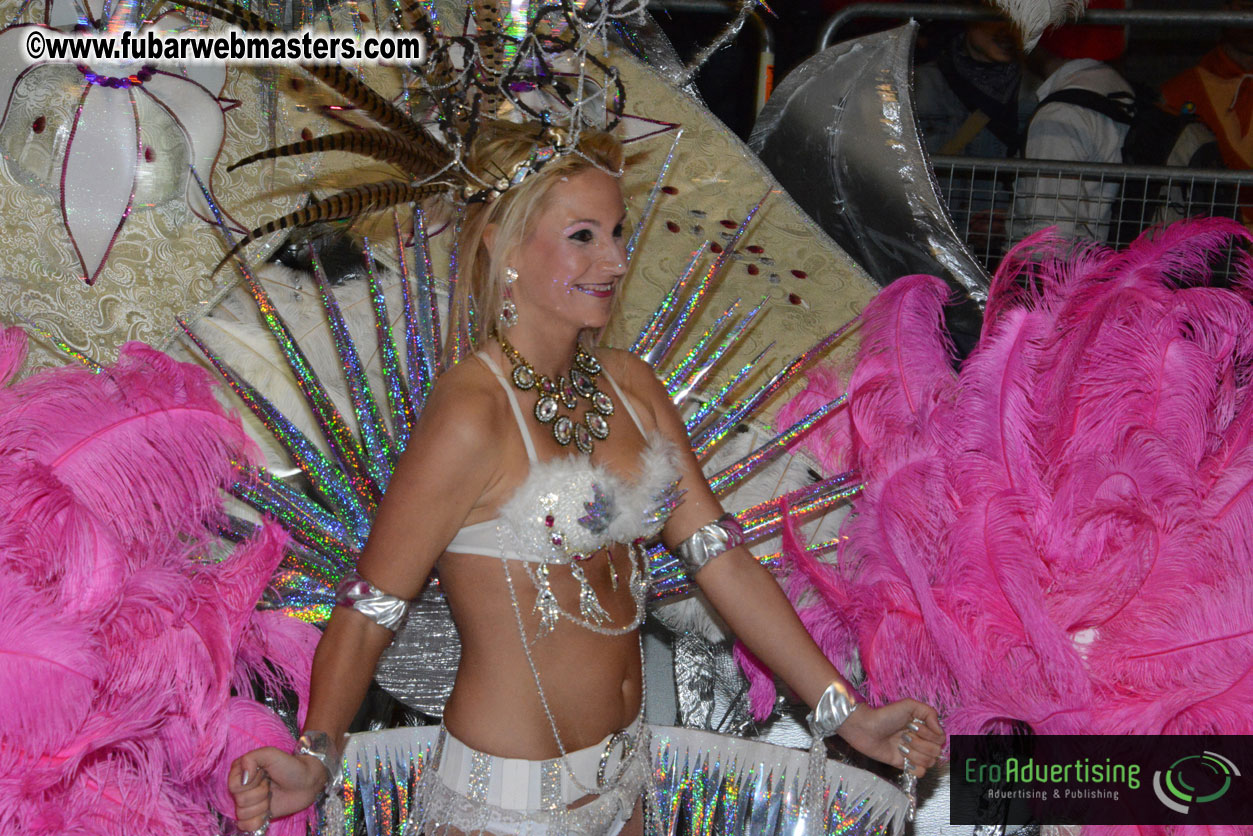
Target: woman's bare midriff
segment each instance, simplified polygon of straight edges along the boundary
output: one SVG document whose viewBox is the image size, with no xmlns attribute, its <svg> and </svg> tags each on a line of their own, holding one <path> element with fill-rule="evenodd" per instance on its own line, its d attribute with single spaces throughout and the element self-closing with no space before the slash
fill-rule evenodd
<svg viewBox="0 0 1253 836">
<path fill-rule="evenodd" d="M 446 553 L 437 564 L 442 586 L 461 637 L 462 654 L 452 694 L 445 708 L 444 722 L 450 733 L 470 747 L 496 756 L 542 760 L 561 755 L 520 639 L 504 561 L 498 558 Z M 533 611 L 537 592 L 523 561 L 508 560 L 507 567 L 544 694 L 566 751 L 584 748 L 629 725 L 641 711 L 642 677 L 638 631 L 618 636 L 599 634 L 561 618 L 551 633 L 536 642 L 540 618 Z M 636 611 L 629 587 L 630 565 L 626 547 L 617 546 L 611 559 L 618 576 L 615 590 L 608 551 L 599 553 L 581 564 L 613 626 L 629 623 Z M 550 582 L 560 604 L 568 612 L 578 614 L 578 585 L 566 566 L 550 566 Z"/>
</svg>

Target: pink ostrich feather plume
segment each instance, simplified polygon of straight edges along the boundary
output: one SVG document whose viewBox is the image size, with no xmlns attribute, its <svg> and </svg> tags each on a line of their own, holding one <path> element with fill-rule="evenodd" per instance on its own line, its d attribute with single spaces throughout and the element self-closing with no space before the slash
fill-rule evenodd
<svg viewBox="0 0 1253 836">
<path fill-rule="evenodd" d="M 140 344 L 125 345 L 117 365 L 98 374 L 67 366 L 13 382 L 25 355 L 24 336 L 10 328 L 0 338 L 0 467 L 0 830 L 7 833 L 196 834 L 219 831 L 225 809 L 220 802 L 233 752 L 261 738 L 290 747 L 292 737 L 280 719 L 252 699 L 255 683 L 274 697 L 295 695 L 303 713 L 316 629 L 278 614 L 256 612 L 256 604 L 280 560 L 288 538 L 276 525 L 264 524 L 256 537 L 223 551 L 205 524 L 223 513 L 224 489 L 254 452 L 238 421 L 218 404 L 206 373 Z M 303 832 L 303 820 L 286 831 Z"/>
<path fill-rule="evenodd" d="M 1043 232 L 1009 253 L 992 284 L 981 342 L 955 376 L 948 363 L 939 310 L 944 288 L 937 280 L 910 276 L 885 289 L 866 311 L 861 352 L 849 385 L 850 438 L 848 450 L 827 451 L 822 461 L 849 461 L 866 483 L 844 527 L 838 564 L 826 564 L 807 556 L 794 537 L 785 538 L 795 603 L 828 657 L 837 661 L 857 647 L 872 700 L 917 697 L 937 704 L 951 733 L 976 733 L 1027 725 L 1038 733 L 1253 733 L 1253 510 L 1253 309 L 1248 256 L 1237 255 L 1234 289 L 1206 287 L 1213 264 L 1234 245 L 1248 247 L 1250 232 L 1229 221 L 1202 219 L 1158 230 L 1118 253 L 1097 245 L 1077 246 Z"/>
</svg>

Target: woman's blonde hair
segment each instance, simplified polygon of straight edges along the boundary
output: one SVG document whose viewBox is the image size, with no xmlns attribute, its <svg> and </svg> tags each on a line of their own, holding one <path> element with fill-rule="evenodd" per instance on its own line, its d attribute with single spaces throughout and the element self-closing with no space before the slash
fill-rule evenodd
<svg viewBox="0 0 1253 836">
<path fill-rule="evenodd" d="M 448 365 L 457 359 L 458 346 L 468 349 L 483 345 L 495 329 L 504 296 L 504 274 L 511 251 L 532 233 L 534 219 L 542 210 L 552 188 L 563 179 L 593 167 L 616 174 L 621 172 L 625 154 L 619 139 L 603 131 L 585 131 L 580 134 L 575 151 L 553 159 L 493 199 L 467 206 L 457 236 L 457 283 L 453 294 L 449 332 L 443 351 Z M 494 123 L 484 126 L 471 149 L 467 162 L 472 172 L 487 184 L 510 177 L 517 165 L 526 161 L 543 143 L 534 130 L 510 123 Z M 485 231 L 494 223 L 495 231 L 490 248 L 484 239 Z M 472 346 L 463 346 L 467 336 Z"/>
</svg>

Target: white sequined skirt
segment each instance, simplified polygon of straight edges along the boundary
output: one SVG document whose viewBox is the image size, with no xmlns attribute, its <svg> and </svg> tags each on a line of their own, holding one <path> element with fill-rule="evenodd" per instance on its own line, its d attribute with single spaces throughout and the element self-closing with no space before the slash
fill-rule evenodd
<svg viewBox="0 0 1253 836">
<path fill-rule="evenodd" d="M 888 836 L 902 832 L 909 804 L 907 796 L 891 783 L 845 764 L 829 761 L 814 775 L 807 752 L 695 730 L 644 725 L 635 752 L 625 752 L 614 736 L 576 755 L 575 777 L 588 788 L 599 782 L 606 791 L 584 806 L 568 808 L 569 801 L 586 795 L 577 785 L 555 778 L 551 763 L 497 758 L 466 747 L 436 726 L 353 734 L 344 755 L 344 794 L 327 805 L 322 836 L 353 836 L 363 830 L 369 836 L 441 836 L 454 833 L 536 836 L 612 836 L 627 821 L 643 798 L 646 836 L 707 833 L 782 836 L 786 834 L 838 833 L 844 836 Z"/>
</svg>

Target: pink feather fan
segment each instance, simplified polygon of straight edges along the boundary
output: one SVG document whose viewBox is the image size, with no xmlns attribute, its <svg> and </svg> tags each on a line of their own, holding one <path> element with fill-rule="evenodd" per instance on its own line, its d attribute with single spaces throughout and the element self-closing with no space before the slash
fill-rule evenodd
<svg viewBox="0 0 1253 836">
<path fill-rule="evenodd" d="M 937 280 L 908 276 L 885 289 L 866 311 L 861 354 L 849 387 L 853 462 L 867 483 L 845 526 L 837 567 L 816 562 L 792 543 L 794 597 L 830 659 L 843 659 L 855 643 L 867 676 L 866 692 L 878 701 L 910 696 L 935 702 L 952 733 L 981 733 L 1025 723 L 1038 733 L 1253 733 L 1253 421 L 1253 325 L 1246 229 L 1226 220 L 1181 223 L 1142 238 L 1122 253 L 1035 235 L 1007 257 L 993 284 L 980 344 L 955 377 L 949 367 L 939 314 L 943 287 Z M 1204 287 L 1211 263 L 1238 244 L 1234 290 Z M 831 460 L 846 452 L 822 451 Z"/>
<path fill-rule="evenodd" d="M 290 747 L 294 741 L 279 718 L 252 698 L 254 682 L 275 696 L 290 690 L 304 703 L 316 629 L 254 608 L 284 551 L 286 536 L 272 524 L 219 559 L 222 547 L 205 524 L 223 512 L 223 490 L 235 477 L 235 465 L 253 455 L 239 422 L 217 403 L 205 373 L 138 343 L 123 347 L 117 365 L 96 375 L 80 368 L 61 368 L 11 382 L 25 355 L 25 337 L 15 328 L 0 335 L 0 471 L 0 833 L 200 834 L 217 830 L 225 809 L 220 795 L 239 736 Z"/>
</svg>

